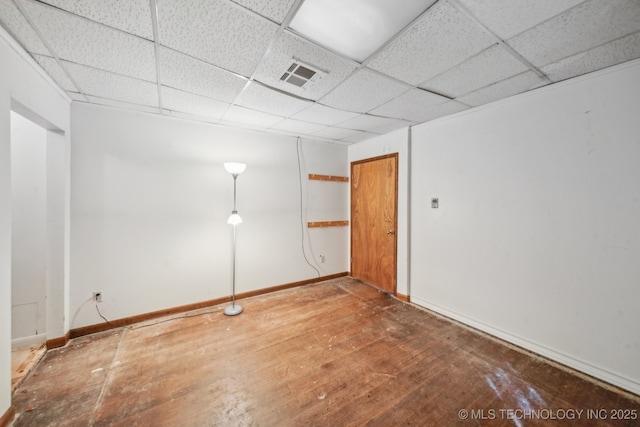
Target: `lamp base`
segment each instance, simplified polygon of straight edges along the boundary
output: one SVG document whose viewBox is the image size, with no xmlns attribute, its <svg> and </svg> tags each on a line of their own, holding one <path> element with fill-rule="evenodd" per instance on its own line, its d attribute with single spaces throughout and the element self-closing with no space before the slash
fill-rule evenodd
<svg viewBox="0 0 640 427">
<path fill-rule="evenodd" d="M 234 316 L 239 314 L 242 313 L 243 309 L 241 306 L 237 305 L 230 305 L 232 306 L 228 306 L 224 311 L 224 314 L 228 316 Z"/>
</svg>

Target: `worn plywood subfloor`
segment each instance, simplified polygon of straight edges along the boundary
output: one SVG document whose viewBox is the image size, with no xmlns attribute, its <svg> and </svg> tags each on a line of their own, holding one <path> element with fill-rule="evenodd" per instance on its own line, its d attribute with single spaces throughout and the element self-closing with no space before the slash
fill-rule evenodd
<svg viewBox="0 0 640 427">
<path fill-rule="evenodd" d="M 191 312 L 189 317 L 119 329 L 72 340 L 66 347 L 50 351 L 12 396 L 17 410 L 16 426 L 260 426 L 429 425 L 433 426 L 516 425 L 585 425 L 638 426 L 638 420 L 611 420 L 611 414 L 625 415 L 640 412 L 638 397 L 601 385 L 425 311 L 399 301 L 357 281 L 345 278 L 241 300 L 245 313 L 232 318 L 222 315 L 223 306 Z M 528 415 L 557 418 L 559 414 L 573 414 L 571 421 L 524 418 Z"/>
<path fill-rule="evenodd" d="M 12 368 L 11 375 L 12 373 L 12 391 L 14 391 L 19 384 L 37 364 L 44 355 L 46 351 L 46 347 L 45 342 L 41 344 L 39 344 L 12 350 L 11 354 Z"/>
</svg>

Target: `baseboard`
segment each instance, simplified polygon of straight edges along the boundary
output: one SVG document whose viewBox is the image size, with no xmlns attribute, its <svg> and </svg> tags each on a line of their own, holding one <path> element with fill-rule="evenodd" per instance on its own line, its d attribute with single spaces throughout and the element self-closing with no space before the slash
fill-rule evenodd
<svg viewBox="0 0 640 427">
<path fill-rule="evenodd" d="M 396 293 L 396 297 L 400 300 L 408 303 L 412 301 L 410 301 L 410 297 L 409 295 L 399 294 L 401 293 Z"/>
<path fill-rule="evenodd" d="M 440 306 L 418 299 L 413 298 L 412 303 L 433 311 L 434 312 L 488 334 L 501 340 L 541 356 L 546 359 L 563 367 L 582 374 L 588 379 L 600 381 L 608 384 L 614 387 L 634 394 L 640 396 L 640 383 L 634 381 L 570 356 L 563 353 L 493 327 Z"/>
<path fill-rule="evenodd" d="M 16 412 L 16 408 L 14 406 L 10 406 L 0 418 L 0 427 L 6 427 L 10 425 L 14 418 Z"/>
<path fill-rule="evenodd" d="M 61 337 L 53 338 L 46 341 L 46 344 L 47 350 L 53 349 L 54 348 L 63 347 L 67 344 L 70 339 L 71 334 L 69 330 L 63 337 Z"/>
<path fill-rule="evenodd" d="M 112 320 L 107 323 L 94 324 L 78 328 L 71 329 L 68 334 L 70 339 L 92 334 L 149 320 L 170 315 L 231 302 L 231 296 L 228 296 L 219 298 L 181 306 L 174 307 L 124 318 Z M 256 290 L 242 293 L 236 295 L 236 300 L 247 298 L 310 284 L 347 276 L 347 272 L 339 273 L 305 280 Z"/>
<path fill-rule="evenodd" d="M 30 336 L 12 339 L 11 343 L 12 349 L 16 349 L 20 348 L 29 347 L 33 345 L 38 345 L 44 343 L 46 340 L 46 334 L 38 334 Z"/>
</svg>

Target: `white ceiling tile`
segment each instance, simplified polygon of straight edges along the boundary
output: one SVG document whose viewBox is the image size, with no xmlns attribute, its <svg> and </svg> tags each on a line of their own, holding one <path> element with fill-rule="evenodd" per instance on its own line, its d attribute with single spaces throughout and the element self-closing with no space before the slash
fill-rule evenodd
<svg viewBox="0 0 640 427">
<path fill-rule="evenodd" d="M 288 32 L 284 32 L 270 49 L 264 60 L 257 69 L 254 78 L 270 86 L 310 99 L 316 100 L 327 93 L 351 74 L 356 68 L 356 64 L 315 45 L 299 37 Z M 298 60 L 323 72 L 320 79 L 302 88 L 280 80 L 283 74 L 291 65 L 292 59 Z"/>
<path fill-rule="evenodd" d="M 312 134 L 315 137 L 319 137 L 331 139 L 342 139 L 346 138 L 355 134 L 359 134 L 361 132 L 356 130 L 333 127 L 327 127 L 323 129 Z"/>
<path fill-rule="evenodd" d="M 475 106 L 481 105 L 533 89 L 544 85 L 548 82 L 534 73 L 529 71 L 512 77 L 496 83 L 456 99 L 456 100 L 468 105 Z"/>
<path fill-rule="evenodd" d="M 111 0 L 107 1 L 65 0 L 40 0 L 75 14 L 81 16 L 153 41 L 153 31 L 150 5 L 148 0 Z"/>
<path fill-rule="evenodd" d="M 562 14 L 507 41 L 510 46 L 537 67 L 541 67 L 567 57 L 640 30 L 640 0 L 589 0 Z"/>
<path fill-rule="evenodd" d="M 161 90 L 162 102 L 162 107 L 171 110 L 192 115 L 207 117 L 213 120 L 219 120 L 225 113 L 229 106 L 228 104 L 209 98 L 170 88 L 163 86 Z"/>
<path fill-rule="evenodd" d="M 28 0 L 19 0 L 60 59 L 93 67 L 150 81 L 156 81 L 154 43 L 137 37 L 73 15 L 50 6 Z"/>
<path fill-rule="evenodd" d="M 325 97 L 320 100 L 321 103 L 329 106 L 343 110 L 365 113 L 408 90 L 410 87 L 403 84 L 383 76 L 370 70 L 363 68 L 355 73 Z"/>
<path fill-rule="evenodd" d="M 499 45 L 495 45 L 453 68 L 421 84 L 420 87 L 451 97 L 456 97 L 528 70 L 529 68 Z"/>
<path fill-rule="evenodd" d="M 157 85 L 153 83 L 132 78 L 81 65 L 63 61 L 63 65 L 68 71 L 81 90 L 88 95 L 93 95 L 105 98 L 137 104 L 152 106 L 158 106 Z"/>
<path fill-rule="evenodd" d="M 152 107 L 124 102 L 92 96 L 88 96 L 91 103 L 108 106 L 124 109 L 149 113 L 160 114 L 160 109 Z"/>
<path fill-rule="evenodd" d="M 424 115 L 424 111 L 435 105 L 441 104 L 449 100 L 448 98 L 419 89 L 413 89 L 371 111 L 371 113 L 381 116 L 392 117 L 400 119 L 405 119 L 415 121 L 421 121 Z"/>
<path fill-rule="evenodd" d="M 640 32 L 616 40 L 612 42 L 573 56 L 564 59 L 541 68 L 542 72 L 555 82 L 567 79 L 614 65 L 635 59 L 640 57 Z"/>
<path fill-rule="evenodd" d="M 326 128 L 326 126 L 297 120 L 290 119 L 286 119 L 271 127 L 274 129 L 283 130 L 290 132 L 304 134 L 309 134 L 320 130 Z"/>
<path fill-rule="evenodd" d="M 283 117 L 271 114 L 261 112 L 238 106 L 232 105 L 222 119 L 226 121 L 238 123 L 245 123 L 256 126 L 265 127 L 270 127 L 283 120 Z"/>
<path fill-rule="evenodd" d="M 306 121 L 330 126 L 340 122 L 342 122 L 358 116 L 358 113 L 349 112 L 327 107 L 320 104 L 313 104 L 308 108 L 292 116 L 294 119 Z"/>
<path fill-rule="evenodd" d="M 247 83 L 247 79 L 216 67 L 199 60 L 167 48 L 161 47 L 160 52 L 160 77 L 163 85 L 198 94 L 228 102 L 232 102 L 239 94 Z"/>
<path fill-rule="evenodd" d="M 455 113 L 466 110 L 470 108 L 469 106 L 460 102 L 454 100 L 450 100 L 446 102 L 435 106 L 432 106 L 420 112 L 421 118 L 420 122 L 424 122 Z"/>
<path fill-rule="evenodd" d="M 284 117 L 288 117 L 299 112 L 304 109 L 310 106 L 311 102 L 302 100 L 279 92 L 268 88 L 258 83 L 251 82 L 239 96 L 236 101 L 235 104 L 256 110 L 273 113 Z"/>
<path fill-rule="evenodd" d="M 15 5 L 12 0 L 0 0 L 0 23 L 28 52 L 51 56 L 51 54 L 42 42 L 38 35 Z"/>
<path fill-rule="evenodd" d="M 278 28 L 278 25 L 235 4 L 224 0 L 158 0 L 159 37 L 162 44 L 201 59 L 225 69 L 249 77 L 253 72 L 266 51 Z"/>
<path fill-rule="evenodd" d="M 372 133 L 359 131 L 359 132 L 353 134 L 345 138 L 343 138 L 340 140 L 350 143 L 355 143 L 360 142 L 379 136 L 379 134 Z"/>
<path fill-rule="evenodd" d="M 384 133 L 381 131 L 374 131 L 374 129 L 381 128 L 388 125 L 395 124 L 398 120 L 381 117 L 374 116 L 366 114 L 363 114 L 357 117 L 340 123 L 335 126 L 337 127 L 354 130 L 367 131 L 373 133 Z"/>
<path fill-rule="evenodd" d="M 391 132 L 398 129 L 407 128 L 410 126 L 417 124 L 417 122 L 415 122 L 404 120 L 397 119 L 393 121 L 380 127 L 372 128 L 371 131 L 375 133 L 384 134 Z"/>
<path fill-rule="evenodd" d="M 276 22 L 280 25 L 282 23 L 295 1 L 296 0 L 231 0 L 236 3 Z"/>
<path fill-rule="evenodd" d="M 494 43 L 494 39 L 466 16 L 448 3 L 444 1 L 440 1 L 419 18 L 409 29 L 386 46 L 367 66 L 413 85 L 421 83 L 462 62 L 473 55 L 485 49 Z"/>
<path fill-rule="evenodd" d="M 500 38 L 504 40 L 513 36 L 542 22 L 584 1 L 584 0 L 495 0 L 488 1 L 483 0 L 458 0 L 470 13 Z"/>
<path fill-rule="evenodd" d="M 264 128 L 263 126 L 259 126 L 251 124 L 245 123 L 234 122 L 230 121 L 221 120 L 217 122 L 219 125 L 246 130 L 259 131 L 264 132 L 268 132 L 269 130 Z"/>
<path fill-rule="evenodd" d="M 59 64 L 55 59 L 51 57 L 34 54 L 33 56 L 36 61 L 59 86 L 66 91 L 77 92 L 78 90 Z"/>
</svg>

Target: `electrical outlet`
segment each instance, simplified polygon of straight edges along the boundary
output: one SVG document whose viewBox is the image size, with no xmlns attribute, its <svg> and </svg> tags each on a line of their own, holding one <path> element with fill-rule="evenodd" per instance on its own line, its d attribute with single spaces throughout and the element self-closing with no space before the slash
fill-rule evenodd
<svg viewBox="0 0 640 427">
<path fill-rule="evenodd" d="M 93 300 L 96 302 L 102 302 L 102 292 L 100 291 L 94 291 L 93 296 Z"/>
</svg>

